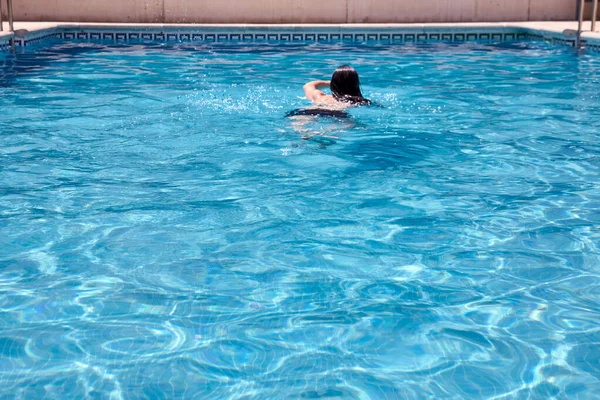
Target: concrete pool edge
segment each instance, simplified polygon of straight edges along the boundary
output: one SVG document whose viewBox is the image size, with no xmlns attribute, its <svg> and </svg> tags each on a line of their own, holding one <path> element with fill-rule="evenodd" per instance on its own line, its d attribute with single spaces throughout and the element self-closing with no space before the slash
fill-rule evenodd
<svg viewBox="0 0 600 400">
<path fill-rule="evenodd" d="M 323 41 L 377 41 L 385 43 L 404 42 L 452 41 L 463 42 L 478 40 L 505 41 L 510 40 L 522 40 L 528 38 L 553 42 L 571 47 L 575 45 L 575 37 L 571 34 L 564 34 L 565 30 L 573 30 L 577 28 L 576 22 L 523 22 L 501 23 L 441 23 L 419 24 L 222 24 L 167 24 L 117 23 L 21 22 L 16 22 L 14 40 L 17 48 L 25 47 L 52 38 L 58 38 L 66 41 L 73 40 L 102 40 L 125 41 L 131 40 L 224 42 L 233 40 L 242 41 L 265 41 L 270 40 L 318 42 Z M 600 33 L 594 33 L 587 30 L 589 22 L 584 26 L 582 37 L 586 46 L 591 50 L 600 51 Z M 0 33 L 0 51 L 8 51 L 12 33 L 5 31 Z"/>
</svg>

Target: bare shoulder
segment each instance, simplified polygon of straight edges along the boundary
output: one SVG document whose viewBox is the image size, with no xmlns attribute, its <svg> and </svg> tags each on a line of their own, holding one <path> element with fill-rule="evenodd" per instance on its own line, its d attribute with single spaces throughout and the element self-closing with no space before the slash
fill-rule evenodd
<svg viewBox="0 0 600 400">
<path fill-rule="evenodd" d="M 333 96 L 320 92 L 320 94 L 314 98 L 311 98 L 312 101 L 317 104 L 326 105 L 335 105 L 338 103 L 333 97 Z"/>
<path fill-rule="evenodd" d="M 333 97 L 332 95 L 329 95 L 317 89 L 309 90 L 305 90 L 305 94 L 307 98 L 314 103 L 319 104 L 323 104 L 334 105 L 338 103 Z"/>
<path fill-rule="evenodd" d="M 310 100 L 313 101 L 317 101 L 317 99 L 320 99 L 328 95 L 325 94 L 325 93 L 320 90 L 319 90 L 312 85 L 307 84 L 304 87 L 305 96 Z"/>
</svg>

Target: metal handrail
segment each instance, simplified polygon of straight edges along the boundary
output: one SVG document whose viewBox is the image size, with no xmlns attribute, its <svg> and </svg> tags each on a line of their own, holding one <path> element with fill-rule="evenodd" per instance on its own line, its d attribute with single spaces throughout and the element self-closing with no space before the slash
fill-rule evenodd
<svg viewBox="0 0 600 400">
<path fill-rule="evenodd" d="M 593 0 L 593 4 L 591 29 L 592 33 L 596 31 L 595 25 L 596 26 L 597 13 L 598 9 L 598 0 Z"/>
<path fill-rule="evenodd" d="M 586 0 L 579 0 L 578 5 L 578 26 L 577 30 L 567 29 L 563 31 L 563 34 L 567 36 L 576 36 L 576 48 L 579 49 L 582 47 L 583 42 L 581 37 L 583 30 L 584 14 L 585 4 Z M 591 32 L 596 32 L 596 24 L 598 8 L 598 4 L 599 0 L 593 0 L 593 7 L 591 19 Z"/>
<path fill-rule="evenodd" d="M 581 48 L 581 37 L 584 14 L 584 12 L 585 0 L 580 0 L 579 4 L 578 17 L 578 26 L 576 40 L 576 48 L 579 49 Z"/>
<path fill-rule="evenodd" d="M 9 28 L 10 32 L 14 32 L 14 28 L 13 23 L 14 23 L 13 18 L 13 13 L 12 0 L 7 0 L 8 15 L 9 23 Z"/>
<path fill-rule="evenodd" d="M 8 21 L 9 23 L 9 32 L 13 34 L 11 38 L 10 39 L 10 46 L 13 51 L 14 51 L 15 46 L 14 33 L 14 24 L 13 15 L 12 0 L 7 0 Z M 3 22 L 4 22 L 2 17 L 3 11 L 2 4 L 2 0 L 0 0 L 0 31 L 4 30 L 3 26 Z"/>
</svg>

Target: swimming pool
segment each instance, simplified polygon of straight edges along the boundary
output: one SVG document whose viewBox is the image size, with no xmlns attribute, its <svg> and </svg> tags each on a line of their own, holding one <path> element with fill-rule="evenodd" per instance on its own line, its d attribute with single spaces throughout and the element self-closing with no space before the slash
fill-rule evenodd
<svg viewBox="0 0 600 400">
<path fill-rule="evenodd" d="M 274 398 L 591 398 L 600 391 L 600 294 L 599 85 L 600 61 L 594 56 L 578 56 L 573 49 L 537 41 L 505 43 L 367 45 L 274 43 L 244 45 L 59 43 L 14 55 L 1 55 L 0 105 L 0 394 L 17 398 Z M 359 71 L 365 95 L 383 106 L 352 109 L 350 121 L 316 120 L 297 127 L 284 114 L 307 104 L 301 89 L 306 80 L 327 78 L 334 68 L 347 62 Z"/>
</svg>

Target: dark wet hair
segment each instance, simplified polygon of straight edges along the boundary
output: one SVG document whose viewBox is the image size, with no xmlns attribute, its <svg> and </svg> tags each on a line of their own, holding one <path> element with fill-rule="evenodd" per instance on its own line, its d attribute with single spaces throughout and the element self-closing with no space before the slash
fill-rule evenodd
<svg viewBox="0 0 600 400">
<path fill-rule="evenodd" d="M 335 70 L 332 76 L 330 86 L 333 98 L 339 101 L 346 102 L 356 105 L 366 105 L 371 104 L 371 101 L 363 97 L 360 88 L 359 76 L 356 70 L 350 66 L 346 65 L 342 65 Z"/>
</svg>

